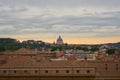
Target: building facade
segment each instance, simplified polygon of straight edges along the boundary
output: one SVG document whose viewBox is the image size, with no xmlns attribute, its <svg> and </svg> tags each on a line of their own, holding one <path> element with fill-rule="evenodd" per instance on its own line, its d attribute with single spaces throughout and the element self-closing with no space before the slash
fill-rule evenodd
<svg viewBox="0 0 120 80">
<path fill-rule="evenodd" d="M 71 80 L 120 80 L 120 63 L 118 62 L 106 62 L 90 61 L 45 61 L 47 62 L 43 61 L 38 62 L 36 61 L 30 61 L 30 59 L 23 59 L 23 58 L 21 59 L 26 61 L 25 62 L 18 60 L 14 61 L 12 60 L 0 67 L 0 79 L 1 77 L 3 78 L 10 77 L 8 78 L 17 77 L 15 78 L 20 77 L 33 77 L 39 78 L 36 80 L 53 80 L 57 79 L 60 80 L 64 80 L 64 78 Z M 12 80 L 11 78 L 10 80 Z"/>
<path fill-rule="evenodd" d="M 78 60 L 57 60 L 59 61 L 50 60 L 51 57 L 55 58 L 54 57 L 56 56 L 55 53 L 39 53 L 38 51 L 36 55 L 36 51 L 30 51 L 26 49 L 23 48 L 8 54 L 0 55 L 0 80 L 120 80 L 120 61 L 110 60 L 103 60 L 105 61 L 97 60 L 91 60 L 93 61 L 85 60 L 80 61 Z M 48 60 L 45 59 L 47 58 Z"/>
<path fill-rule="evenodd" d="M 63 39 L 61 37 L 60 35 L 56 41 L 56 44 L 61 45 L 63 44 Z"/>
</svg>

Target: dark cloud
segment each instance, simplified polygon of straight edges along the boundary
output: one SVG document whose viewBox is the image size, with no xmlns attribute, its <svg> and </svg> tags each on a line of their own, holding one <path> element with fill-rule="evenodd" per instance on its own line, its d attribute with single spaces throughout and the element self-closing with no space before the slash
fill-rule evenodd
<svg viewBox="0 0 120 80">
<path fill-rule="evenodd" d="M 81 34 L 92 34 L 91 38 L 92 37 L 102 37 L 115 36 L 119 36 L 120 32 L 120 22 L 119 24 L 120 18 L 120 4 L 119 6 L 120 1 L 116 0 L 71 0 L 15 0 L 11 1 L 7 0 L 0 0 L 0 34 L 4 35 L 9 34 L 29 34 L 40 33 L 44 33 L 59 34 L 57 33 L 72 34 L 78 35 Z M 111 32 L 112 34 L 112 35 L 110 34 Z M 7 28 L 2 28 L 5 27 Z"/>
</svg>

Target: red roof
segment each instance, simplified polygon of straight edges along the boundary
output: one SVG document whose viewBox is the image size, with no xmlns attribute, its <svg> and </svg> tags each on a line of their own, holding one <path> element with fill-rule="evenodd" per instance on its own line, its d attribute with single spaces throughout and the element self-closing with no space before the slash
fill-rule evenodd
<svg viewBox="0 0 120 80">
<path fill-rule="evenodd" d="M 64 52 L 63 51 L 59 51 L 61 52 L 56 53 L 56 57 L 60 57 L 64 56 Z"/>
<path fill-rule="evenodd" d="M 73 56 L 69 56 L 68 55 L 67 60 L 77 60 L 76 56 L 71 55 Z"/>
</svg>

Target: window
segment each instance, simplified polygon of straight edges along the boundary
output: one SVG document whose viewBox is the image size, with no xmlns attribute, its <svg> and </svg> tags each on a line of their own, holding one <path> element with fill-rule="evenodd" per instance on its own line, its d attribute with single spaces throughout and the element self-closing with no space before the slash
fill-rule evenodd
<svg viewBox="0 0 120 80">
<path fill-rule="evenodd" d="M 3 73 L 6 74 L 7 72 L 8 71 L 4 70 Z"/>
<path fill-rule="evenodd" d="M 87 70 L 87 73 L 90 73 L 90 70 Z"/>
<path fill-rule="evenodd" d="M 118 64 L 116 64 L 116 67 L 118 67 Z"/>
<path fill-rule="evenodd" d="M 59 73 L 59 70 L 56 70 L 56 73 Z"/>
<path fill-rule="evenodd" d="M 17 71 L 15 69 L 14 71 L 15 75 Z"/>
<path fill-rule="evenodd" d="M 104 65 L 107 66 L 107 64 Z"/>
<path fill-rule="evenodd" d="M 48 73 L 48 70 L 45 70 L 45 73 Z"/>
<path fill-rule="evenodd" d="M 116 71 L 118 71 L 118 67 L 116 67 Z"/>
<path fill-rule="evenodd" d="M 25 75 L 28 71 L 26 70 L 24 70 Z"/>
<path fill-rule="evenodd" d="M 109 68 L 105 67 L 105 71 L 106 70 Z"/>
<path fill-rule="evenodd" d="M 35 70 L 35 74 L 39 73 L 38 72 L 38 70 Z"/>
<path fill-rule="evenodd" d="M 105 70 L 109 69 L 108 68 L 107 66 L 109 65 L 105 64 Z"/>
<path fill-rule="evenodd" d="M 78 70 L 76 70 L 76 73 L 80 73 L 80 71 Z"/>
<path fill-rule="evenodd" d="M 69 73 L 69 70 L 66 70 L 66 73 Z"/>
</svg>

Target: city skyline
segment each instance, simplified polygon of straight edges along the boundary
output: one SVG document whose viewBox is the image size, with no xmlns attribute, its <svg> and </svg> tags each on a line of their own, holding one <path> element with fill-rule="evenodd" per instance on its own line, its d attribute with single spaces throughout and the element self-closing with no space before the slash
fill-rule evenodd
<svg viewBox="0 0 120 80">
<path fill-rule="evenodd" d="M 46 42 L 53 42 L 57 39 L 60 34 L 64 41 L 64 43 L 77 44 L 98 44 L 105 43 L 120 42 L 120 22 L 119 24 L 120 18 L 120 4 L 119 6 L 120 1 L 116 0 L 66 0 L 18 0 L 11 0 L 13 1 L 5 0 L 0 0 L 0 37 L 10 38 L 14 38 L 20 40 L 20 41 L 32 39 L 35 40 L 42 40 Z"/>
</svg>

